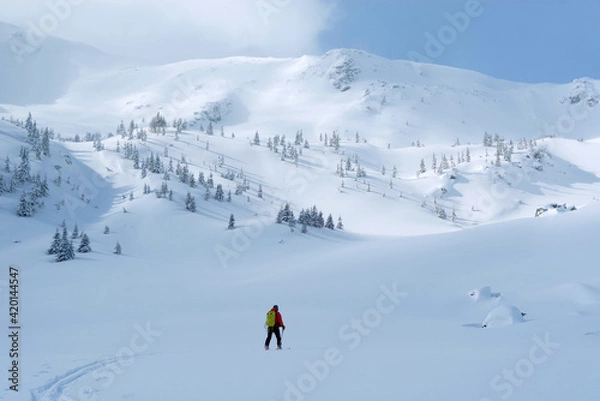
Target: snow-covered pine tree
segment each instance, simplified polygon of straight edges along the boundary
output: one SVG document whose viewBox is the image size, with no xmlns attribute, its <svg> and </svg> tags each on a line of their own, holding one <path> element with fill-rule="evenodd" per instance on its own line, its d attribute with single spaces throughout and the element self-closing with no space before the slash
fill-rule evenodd
<svg viewBox="0 0 600 401">
<path fill-rule="evenodd" d="M 34 214 L 34 210 L 33 203 L 31 200 L 31 194 L 27 194 L 23 192 L 20 197 L 19 203 L 16 212 L 17 216 L 22 217 L 30 217 Z"/>
<path fill-rule="evenodd" d="M 120 243 L 117 241 L 116 245 L 114 249 L 114 251 L 113 253 L 117 255 L 121 255 L 122 253 L 122 249 Z"/>
<path fill-rule="evenodd" d="M 316 223 L 316 227 L 319 228 L 323 228 L 325 223 L 325 218 L 324 220 L 323 213 L 320 211 L 319 211 Z"/>
<path fill-rule="evenodd" d="M 56 261 L 61 262 L 74 259 L 75 258 L 75 254 L 72 241 L 69 238 L 66 227 L 63 227 L 62 234 L 60 240 L 59 248 L 56 254 Z"/>
<path fill-rule="evenodd" d="M 15 175 L 16 179 L 19 184 L 22 184 L 31 180 L 30 168 L 29 155 L 29 150 L 23 146 L 20 150 L 20 158 L 21 160 L 19 165 L 16 170 Z"/>
<path fill-rule="evenodd" d="M 103 232 L 105 234 L 109 234 L 110 232 L 110 230 L 108 226 L 106 225 Z"/>
<path fill-rule="evenodd" d="M 329 214 L 326 221 L 325 226 L 325 227 L 329 229 L 334 230 L 335 227 L 332 216 L 333 215 Z"/>
<path fill-rule="evenodd" d="M 82 253 L 86 253 L 91 252 L 90 242 L 89 238 L 86 233 L 83 233 L 77 252 Z"/>
<path fill-rule="evenodd" d="M 446 218 L 447 220 L 447 215 L 443 207 L 442 206 L 438 206 L 438 210 L 437 213 L 438 217 L 445 220 Z"/>
<path fill-rule="evenodd" d="M 71 238 L 74 239 L 78 238 L 79 234 L 78 226 L 76 223 L 72 231 Z"/>
<path fill-rule="evenodd" d="M 341 216 L 339 216 L 338 219 L 336 226 L 336 229 L 341 230 L 342 230 L 344 226 L 343 225 Z"/>
<path fill-rule="evenodd" d="M 216 201 L 222 202 L 224 199 L 224 192 L 221 184 L 218 184 L 216 188 L 215 194 L 214 197 Z"/>
<path fill-rule="evenodd" d="M 229 230 L 233 230 L 235 227 L 235 219 L 233 214 L 231 214 L 229 219 L 228 228 Z"/>
<path fill-rule="evenodd" d="M 5 164 L 3 170 L 6 173 L 10 173 L 11 171 L 11 162 L 9 156 L 7 155 L 5 159 Z"/>
<path fill-rule="evenodd" d="M 483 141 L 483 145 L 487 147 L 489 147 L 493 146 L 493 139 L 491 135 L 486 132 L 484 134 Z"/>
<path fill-rule="evenodd" d="M 49 157 L 50 157 L 50 133 L 48 128 L 45 128 L 42 135 L 41 146 L 41 150 L 43 155 Z"/>
<path fill-rule="evenodd" d="M 185 206 L 186 210 L 193 212 L 196 212 L 196 204 L 195 199 L 188 190 L 185 200 Z"/>
<path fill-rule="evenodd" d="M 53 237 L 53 240 L 50 247 L 47 251 L 48 256 L 49 255 L 53 255 L 57 254 L 60 247 L 60 238 L 61 240 L 60 234 L 58 228 L 57 228 L 55 233 Z"/>
</svg>

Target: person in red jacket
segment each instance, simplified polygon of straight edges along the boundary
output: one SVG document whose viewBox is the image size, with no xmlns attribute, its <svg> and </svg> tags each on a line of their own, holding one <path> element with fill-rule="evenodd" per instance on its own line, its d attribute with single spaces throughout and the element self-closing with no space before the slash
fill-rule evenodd
<svg viewBox="0 0 600 401">
<path fill-rule="evenodd" d="M 267 324 L 266 322 L 268 332 L 267 337 L 265 343 L 265 350 L 269 350 L 269 345 L 273 334 L 275 334 L 277 341 L 277 349 L 281 349 L 282 345 L 281 334 L 279 328 L 281 327 L 284 332 L 285 326 L 283 322 L 282 317 L 278 309 L 278 305 L 274 305 L 267 315 Z M 273 321 L 269 321 L 269 313 L 274 312 L 274 317 Z"/>
</svg>

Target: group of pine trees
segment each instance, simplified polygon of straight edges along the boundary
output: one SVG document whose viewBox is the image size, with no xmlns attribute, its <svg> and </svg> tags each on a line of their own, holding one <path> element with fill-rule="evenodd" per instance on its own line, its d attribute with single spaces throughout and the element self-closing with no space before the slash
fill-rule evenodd
<svg viewBox="0 0 600 401">
<path fill-rule="evenodd" d="M 18 156 L 19 160 L 18 164 L 12 164 L 10 155 L 6 156 L 3 167 L 0 171 L 0 196 L 4 193 L 13 193 L 17 191 L 19 187 L 27 187 L 30 189 L 22 192 L 16 210 L 16 214 L 21 217 L 29 217 L 33 215 L 35 211 L 44 207 L 44 203 L 42 199 L 49 196 L 50 192 L 46 175 L 42 178 L 39 174 L 32 174 L 30 157 L 32 153 L 39 161 L 43 156 L 50 157 L 50 140 L 54 135 L 53 131 L 47 128 L 42 130 L 38 129 L 36 121 L 33 120 L 31 113 L 29 113 L 27 119 L 23 122 L 11 120 L 13 124 L 26 130 L 27 134 L 26 141 L 29 146 L 21 146 Z"/>
<path fill-rule="evenodd" d="M 280 160 L 292 160 L 297 166 L 299 158 L 302 154 L 302 148 L 309 149 L 310 145 L 306 139 L 303 143 L 299 144 L 296 142 L 301 140 L 303 134 L 298 130 L 297 137 L 297 141 L 292 142 L 287 140 L 286 135 L 275 135 L 273 138 L 269 137 L 267 143 L 267 147 L 273 152 L 280 155 Z M 259 145 L 258 131 L 255 135 L 254 143 Z"/>
<path fill-rule="evenodd" d="M 335 131 L 334 131 L 330 137 L 325 133 L 326 134 L 321 133 L 319 137 L 320 142 L 322 142 L 325 147 L 332 147 L 337 153 L 340 149 L 340 143 L 341 139 L 339 134 Z M 357 144 L 359 140 L 359 135 L 357 131 L 356 136 Z"/>
<path fill-rule="evenodd" d="M 449 155 L 449 158 L 443 153 L 441 159 L 438 164 L 437 157 L 435 153 L 432 154 L 431 165 L 431 169 L 434 174 L 442 174 L 448 170 L 456 168 L 457 164 L 466 163 L 471 163 L 471 157 L 470 150 L 468 147 L 465 152 L 458 152 L 455 159 L 453 155 Z M 424 159 L 421 159 L 420 165 L 417 171 L 418 176 L 426 172 L 427 168 Z"/>
<path fill-rule="evenodd" d="M 151 133 L 162 133 L 163 135 L 166 133 L 167 123 L 166 118 L 159 113 L 158 111 L 157 115 L 152 118 L 149 123 L 149 128 Z"/>
<path fill-rule="evenodd" d="M 337 225 L 334 223 L 332 215 L 330 213 L 325 221 L 322 211 L 319 211 L 316 206 L 306 209 L 301 210 L 297 219 L 296 219 L 293 211 L 292 211 L 289 203 L 285 203 L 280 209 L 275 220 L 277 224 L 286 224 L 291 228 L 295 227 L 297 224 L 301 226 L 301 233 L 307 233 L 307 227 L 322 228 L 324 227 L 332 230 L 336 229 L 343 229 L 343 225 L 341 215 L 338 219 Z"/>
<path fill-rule="evenodd" d="M 367 176 L 365 169 L 360 165 L 357 154 L 355 154 L 350 158 L 342 159 L 337 165 L 336 170 L 336 174 L 342 178 L 354 173 L 355 179 L 362 178 Z M 382 171 L 385 175 L 385 166 Z"/>
<path fill-rule="evenodd" d="M 75 224 L 71 234 L 69 234 L 64 221 L 63 221 L 60 227 L 56 229 L 52 242 L 46 253 L 49 255 L 54 255 L 56 262 L 62 262 L 74 259 L 75 257 L 75 252 L 74 241 L 79 239 L 79 244 L 76 251 L 78 253 L 88 253 L 92 251 L 90 244 L 90 240 L 87 234 L 79 231 L 77 224 Z M 114 249 L 114 254 L 120 255 L 122 251 L 120 243 L 117 241 L 116 245 Z M 108 226 L 105 225 L 104 234 L 109 234 L 110 230 Z"/>
<path fill-rule="evenodd" d="M 80 242 L 77 248 L 77 252 L 82 253 L 86 253 L 91 252 L 90 240 L 86 233 L 82 232 L 80 234 L 76 223 L 71 235 L 69 235 L 64 220 L 60 228 L 57 228 L 50 247 L 47 251 L 47 254 L 54 255 L 57 262 L 61 262 L 74 259 L 75 257 L 75 253 L 73 241 L 79 238 Z"/>
</svg>

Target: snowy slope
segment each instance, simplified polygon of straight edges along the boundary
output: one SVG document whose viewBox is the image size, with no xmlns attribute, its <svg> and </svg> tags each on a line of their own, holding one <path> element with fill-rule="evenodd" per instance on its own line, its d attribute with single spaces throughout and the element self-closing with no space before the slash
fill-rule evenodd
<svg viewBox="0 0 600 401">
<path fill-rule="evenodd" d="M 413 399 L 501 399 L 510 393 L 515 400 L 592 399 L 599 390 L 595 374 L 599 304 L 587 301 L 600 283 L 595 267 L 594 235 L 599 216 L 597 206 L 573 213 L 479 228 L 449 235 L 437 235 L 380 241 L 332 233 L 325 237 L 292 235 L 283 227 L 268 227 L 224 269 L 215 253 L 215 245 L 230 246 L 240 231 L 229 232 L 209 221 L 191 225 L 188 212 L 166 212 L 163 205 L 153 205 L 152 220 L 143 211 L 155 200 L 141 199 L 124 215 L 111 215 L 82 227 L 92 235 L 93 254 L 57 265 L 38 251 L 47 246 L 49 229 L 43 234 L 32 226 L 30 240 L 2 246 L 4 258 L 18 261 L 22 277 L 23 329 L 23 387 L 32 391 L 19 399 L 6 392 L 6 399 L 57 400 L 61 397 L 84 398 L 89 392 L 99 399 L 166 399 L 272 400 L 313 399 L 318 400 Z M 525 322 L 497 328 L 480 329 L 491 307 L 474 304 L 467 293 L 485 284 L 502 293 L 499 301 L 527 312 Z M 287 328 L 283 341 L 290 351 L 262 351 L 264 313 L 274 302 L 280 305 Z M 118 257 L 110 253 L 116 239 L 123 242 L 124 254 Z M 104 236 L 100 231 L 107 220 L 115 232 Z M 384 298 L 397 291 L 397 298 Z"/>
<path fill-rule="evenodd" d="M 20 269 L 20 392 L 2 389 L 5 400 L 335 400 L 536 400 L 594 399 L 600 391 L 596 375 L 600 313 L 600 279 L 595 248 L 600 209 L 600 172 L 596 81 L 587 78 L 564 85 L 527 85 L 501 81 L 468 71 L 388 60 L 354 50 L 334 50 L 324 55 L 289 59 L 256 59 L 194 60 L 165 66 L 111 69 L 75 79 L 58 100 L 30 106 L 2 105 L 1 116 L 24 119 L 31 110 L 40 128 L 47 125 L 57 130 L 48 157 L 31 158 L 31 173 L 49 177 L 50 194 L 32 217 L 16 217 L 20 194 L 31 190 L 31 182 L 0 194 L 0 251 L 6 268 L 0 279 L 0 302 L 8 305 L 8 264 Z M 176 172 L 143 175 L 124 154 L 125 145 L 135 146 L 141 160 L 159 155 L 163 164 L 187 165 L 196 178 L 202 173 L 233 193 L 231 201 L 204 200 L 205 188 L 179 181 Z M 326 215 L 343 216 L 344 230 L 309 227 L 306 234 L 275 223 L 276 212 L 288 201 L 295 214 L 314 205 Z M 75 224 L 90 237 L 92 251 L 60 264 L 46 251 L 63 220 L 70 234 Z M 9 171 L 0 171 L 6 181 L 12 176 L 28 132 L 13 123 L 0 120 L 0 161 L 10 155 Z M 263 351 L 265 311 L 279 303 L 286 326 L 283 351 Z M 269 149 L 266 141 L 282 134 L 290 142 L 301 129 L 310 147 L 296 146 L 297 162 Z M 150 118 L 160 111 L 170 121 L 185 117 L 192 125 L 178 134 L 170 126 L 164 134 L 147 132 Z M 495 156 L 499 145 L 482 145 L 485 131 L 515 142 L 509 161 Z M 114 133 L 120 120 L 138 123 L 133 140 Z M 441 173 L 432 171 L 433 153 L 456 162 Z M 99 133 L 105 150 L 95 151 L 92 141 L 74 142 L 73 137 Z M 331 137 L 335 129 L 341 136 L 339 149 L 326 145 L 320 134 Z M 366 177 L 337 168 L 349 162 L 365 169 Z M 185 210 L 184 200 L 188 191 L 196 200 L 197 212 Z M 155 196 L 164 182 L 173 193 L 172 200 Z M 543 137 L 545 124 L 557 126 L 556 137 Z M 1 350 L 11 348 L 6 335 L 0 342 Z M 237 228 L 226 230 L 233 213 Z M 122 255 L 113 254 L 117 242 L 122 246 Z M 205 133 L 210 121 L 216 134 Z M 148 138 L 134 138 L 144 129 Z M 261 144 L 252 143 L 258 130 Z M 234 193 L 245 182 L 249 189 Z M 417 172 L 423 159 L 426 172 Z M 441 219 L 435 208 L 447 211 Z"/>
<path fill-rule="evenodd" d="M 215 60 L 194 60 L 162 66 L 113 69 L 98 75 L 86 76 L 75 82 L 68 92 L 54 104 L 36 108 L 39 118 L 63 131 L 90 130 L 110 131 L 120 119 L 148 119 L 159 110 L 169 118 L 184 118 L 206 124 L 209 119 L 236 132 L 253 132 L 257 129 L 269 133 L 303 130 L 314 138 L 320 133 L 336 130 L 344 137 L 353 138 L 357 131 L 370 142 L 382 146 L 404 147 L 415 141 L 453 144 L 458 136 L 463 143 L 477 141 L 487 132 L 515 140 L 523 137 L 534 138 L 553 135 L 589 139 L 597 136 L 598 112 L 598 82 L 591 79 L 579 79 L 564 85 L 543 84 L 531 85 L 502 81 L 474 72 L 439 66 L 388 60 L 356 50 L 338 49 L 319 56 L 307 56 L 296 59 L 245 58 L 241 57 Z M 8 108 L 15 115 L 25 115 L 28 109 Z"/>
<path fill-rule="evenodd" d="M 44 103 L 52 103 L 68 91 L 69 86 L 81 76 L 116 66 L 116 59 L 84 44 L 67 41 L 51 36 L 46 36 L 41 30 L 39 34 L 16 26 L 0 22 L 0 103 L 20 105 L 28 105 Z"/>
</svg>

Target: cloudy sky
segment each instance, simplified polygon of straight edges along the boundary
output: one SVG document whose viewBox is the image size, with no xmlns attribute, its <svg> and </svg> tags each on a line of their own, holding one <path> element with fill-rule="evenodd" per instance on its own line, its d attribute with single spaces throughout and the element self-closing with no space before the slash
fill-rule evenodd
<svg viewBox="0 0 600 401">
<path fill-rule="evenodd" d="M 600 25 L 597 20 L 600 10 L 600 1 L 593 0 L 479 0 L 434 0 L 154 0 L 22 0 L 5 3 L 0 20 L 25 27 L 38 26 L 51 20 L 54 13 L 61 21 L 50 29 L 53 35 L 90 44 L 106 52 L 161 63 L 193 58 L 209 58 L 239 55 L 289 57 L 307 54 L 320 54 L 331 48 L 358 48 L 392 59 L 420 58 L 425 61 L 475 70 L 500 78 L 526 82 L 568 82 L 578 77 L 600 78 Z"/>
</svg>

